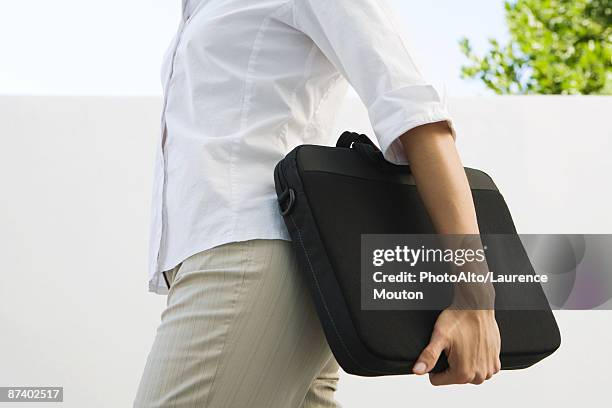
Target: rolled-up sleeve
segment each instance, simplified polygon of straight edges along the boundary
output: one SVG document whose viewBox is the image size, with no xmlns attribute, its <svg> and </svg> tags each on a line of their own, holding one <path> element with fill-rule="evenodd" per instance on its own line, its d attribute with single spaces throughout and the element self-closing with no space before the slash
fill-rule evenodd
<svg viewBox="0 0 612 408">
<path fill-rule="evenodd" d="M 386 159 L 392 163 L 405 164 L 407 160 L 399 137 L 412 128 L 429 123 L 447 121 L 455 138 L 455 131 L 445 102 L 435 88 L 425 80 L 408 50 L 388 5 L 382 0 L 293 0 L 293 21 L 296 28 L 308 36 L 353 87 L 367 108 L 370 120 L 377 139 Z"/>
</svg>

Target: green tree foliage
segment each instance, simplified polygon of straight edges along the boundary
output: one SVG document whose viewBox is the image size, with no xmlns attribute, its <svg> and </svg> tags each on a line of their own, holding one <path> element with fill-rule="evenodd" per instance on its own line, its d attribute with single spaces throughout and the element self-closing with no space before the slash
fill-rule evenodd
<svg viewBox="0 0 612 408">
<path fill-rule="evenodd" d="M 463 38 L 460 42 L 461 50 L 471 63 L 462 67 L 462 78 L 478 78 L 490 89 L 499 94 L 612 94 L 612 0 L 514 0 L 505 2 L 506 17 L 511 41 L 504 46 L 494 39 L 489 39 L 490 49 L 482 58 L 475 54 L 468 38 Z"/>
</svg>

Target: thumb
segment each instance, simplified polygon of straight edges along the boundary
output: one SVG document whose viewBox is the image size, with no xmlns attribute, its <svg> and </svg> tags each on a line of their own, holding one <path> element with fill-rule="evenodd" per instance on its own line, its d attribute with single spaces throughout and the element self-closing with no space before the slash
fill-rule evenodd
<svg viewBox="0 0 612 408">
<path fill-rule="evenodd" d="M 436 331 L 434 331 L 428 345 L 422 351 L 413 367 L 413 373 L 420 375 L 424 374 L 432 370 L 441 354 L 447 346 L 447 342 L 445 338 Z"/>
</svg>

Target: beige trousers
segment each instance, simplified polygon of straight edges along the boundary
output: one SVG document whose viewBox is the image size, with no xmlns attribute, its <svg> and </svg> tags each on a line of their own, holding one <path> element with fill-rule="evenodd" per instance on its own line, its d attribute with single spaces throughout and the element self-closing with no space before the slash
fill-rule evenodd
<svg viewBox="0 0 612 408">
<path fill-rule="evenodd" d="M 329 349 L 311 299 L 298 268 L 290 243 L 282 240 L 253 240 L 226 244 L 193 255 L 166 275 L 171 285 L 165 309 L 134 401 L 134 407 L 263 408 L 292 408 L 339 407 L 334 398 L 338 377 L 338 366 Z"/>
</svg>

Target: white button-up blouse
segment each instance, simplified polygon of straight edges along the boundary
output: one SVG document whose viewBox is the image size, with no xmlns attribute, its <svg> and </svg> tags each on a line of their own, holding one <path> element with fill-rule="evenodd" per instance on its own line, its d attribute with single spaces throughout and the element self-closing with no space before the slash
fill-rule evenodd
<svg viewBox="0 0 612 408">
<path fill-rule="evenodd" d="M 332 135 L 334 117 L 350 83 L 367 107 L 375 135 L 387 160 L 404 164 L 405 158 L 398 136 L 419 125 L 450 119 L 444 103 L 434 88 L 423 78 L 405 45 L 392 12 L 383 0 L 183 0 L 183 17 L 176 35 L 166 54 L 162 70 L 164 94 L 161 135 L 155 165 L 151 223 L 149 290 L 161 294 L 168 293 L 162 274 L 195 253 L 229 242 L 257 239 L 290 239 L 278 209 L 273 182 L 273 168 L 291 149 L 300 144 L 331 144 L 338 135 Z"/>
</svg>

